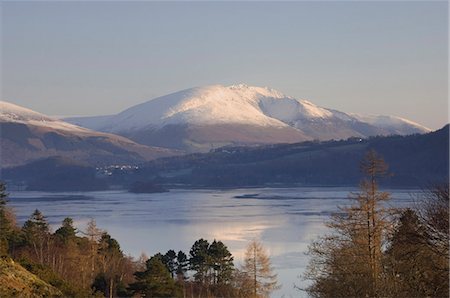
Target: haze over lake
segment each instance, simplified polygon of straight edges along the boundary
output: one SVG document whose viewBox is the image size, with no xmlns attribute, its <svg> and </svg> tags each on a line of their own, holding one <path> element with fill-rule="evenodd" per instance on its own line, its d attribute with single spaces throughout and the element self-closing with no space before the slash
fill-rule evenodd
<svg viewBox="0 0 450 298">
<path fill-rule="evenodd" d="M 72 217 L 77 227 L 82 230 L 91 217 L 95 219 L 99 227 L 106 230 L 119 241 L 124 253 L 137 257 L 143 252 L 150 256 L 158 252 L 165 253 L 168 249 L 182 250 L 188 254 L 192 244 L 200 238 L 221 240 L 228 246 L 235 259 L 235 264 L 240 264 L 247 244 L 251 239 L 260 238 L 270 253 L 273 265 L 283 288 L 273 293 L 272 297 L 296 297 L 305 295 L 294 288 L 294 283 L 301 286 L 306 284 L 297 277 L 302 274 L 307 263 L 306 253 L 309 242 L 326 231 L 324 224 L 332 213 L 337 210 L 337 206 L 349 203 L 348 196 L 350 192 L 356 192 L 357 188 L 267 188 L 216 190 L 172 190 L 168 193 L 148 194 L 133 194 L 121 191 L 46 193 L 48 192 L 10 192 L 10 204 L 15 210 L 21 225 L 37 207 L 41 210 L 55 229 L 65 217 Z M 419 191 L 415 189 L 388 190 L 392 195 L 391 204 L 397 207 L 412 206 L 415 197 Z"/>
</svg>

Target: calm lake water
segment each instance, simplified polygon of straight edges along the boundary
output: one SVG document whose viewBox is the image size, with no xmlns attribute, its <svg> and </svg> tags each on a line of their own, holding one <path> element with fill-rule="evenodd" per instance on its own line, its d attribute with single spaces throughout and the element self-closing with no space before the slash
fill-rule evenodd
<svg viewBox="0 0 450 298">
<path fill-rule="evenodd" d="M 306 294 L 293 288 L 294 284 L 301 287 L 308 284 L 300 278 L 308 261 L 306 254 L 308 244 L 319 235 L 326 233 L 324 224 L 332 213 L 337 210 L 337 205 L 349 204 L 348 194 L 359 190 L 348 188 L 327 188 L 265 188 L 218 190 L 172 190 L 168 193 L 154 194 L 131 194 L 123 191 L 73 192 L 50 193 L 44 192 L 10 192 L 10 204 L 14 209 L 21 225 L 36 208 L 41 210 L 55 229 L 65 217 L 72 217 L 78 229 L 83 229 L 91 218 L 95 219 L 99 227 L 108 231 L 120 244 L 125 253 L 137 257 L 143 252 L 150 256 L 158 252 L 165 253 L 168 249 L 182 250 L 188 254 L 191 246 L 197 239 L 202 238 L 209 240 L 217 239 L 224 242 L 235 257 L 235 265 L 239 266 L 242 261 L 246 246 L 251 239 L 259 238 L 270 253 L 274 268 L 282 285 L 281 289 L 273 293 L 272 297 L 302 297 Z M 388 190 L 392 195 L 391 205 L 398 207 L 412 206 L 419 190 L 409 189 Z"/>
</svg>

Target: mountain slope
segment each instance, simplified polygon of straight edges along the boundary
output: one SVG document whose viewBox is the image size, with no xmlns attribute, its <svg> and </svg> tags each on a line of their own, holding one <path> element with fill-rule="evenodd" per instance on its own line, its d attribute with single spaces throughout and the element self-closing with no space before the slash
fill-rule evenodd
<svg viewBox="0 0 450 298">
<path fill-rule="evenodd" d="M 338 141 L 310 141 L 292 144 L 281 144 L 258 146 L 222 147 L 207 153 L 200 153 L 156 159 L 140 165 L 138 169 L 134 168 L 123 169 L 115 167 L 94 168 L 60 158 L 50 158 L 32 162 L 26 165 L 1 170 L 2 178 L 10 181 L 9 185 L 21 189 L 52 191 L 74 190 L 81 191 L 106 189 L 110 186 L 127 188 L 136 183 L 155 185 L 162 185 L 166 188 L 179 187 L 197 187 L 201 188 L 281 186 L 356 186 L 362 177 L 359 168 L 359 162 L 368 150 L 373 149 L 383 156 L 390 167 L 389 170 L 393 175 L 382 181 L 382 186 L 421 187 L 448 180 L 449 170 L 449 125 L 432 133 L 403 136 L 375 137 L 367 139 L 354 138 Z"/>
<path fill-rule="evenodd" d="M 0 258 L 0 297 L 62 297 L 63 295 L 61 291 L 42 280 L 9 258 Z"/>
<path fill-rule="evenodd" d="M 88 162 L 92 164 L 103 164 L 131 162 L 140 162 L 154 158 L 172 155 L 176 153 L 166 149 L 150 147 L 138 144 L 124 137 L 110 134 L 97 132 L 68 123 L 4 101 L 0 101 L 0 152 L 1 162 L 0 167 L 6 167 L 24 164 L 32 160 L 54 156 L 61 156 Z"/>
<path fill-rule="evenodd" d="M 420 135 L 377 137 L 362 140 L 358 138 L 354 138 L 344 141 L 306 142 L 291 144 L 283 144 L 254 147 L 229 147 L 221 148 L 209 153 L 197 153 L 189 155 L 165 158 L 151 161 L 141 166 L 140 171 L 136 173 L 135 180 L 154 179 L 159 183 L 165 184 L 182 185 L 189 187 L 241 187 L 273 185 L 334 186 L 356 186 L 362 177 L 359 168 L 359 162 L 368 150 L 373 149 L 383 156 L 389 166 L 389 170 L 393 175 L 384 180 L 382 184 L 393 186 L 423 187 L 434 183 L 448 180 L 449 170 L 449 125 L 437 131 Z"/>
<path fill-rule="evenodd" d="M 140 143 L 196 151 L 207 151 L 214 147 L 232 144 L 251 144 L 288 143 L 316 139 L 320 140 L 343 139 L 354 136 L 361 137 L 376 135 L 423 133 L 429 131 L 427 128 L 403 119 L 395 117 L 377 119 L 369 122 L 363 117 L 320 107 L 306 100 L 289 97 L 274 89 L 241 85 L 226 86 L 216 85 L 188 89 L 154 99 L 132 107 L 116 115 L 82 118 L 70 118 L 66 121 L 85 127 L 101 131 L 115 133 L 128 137 Z"/>
</svg>

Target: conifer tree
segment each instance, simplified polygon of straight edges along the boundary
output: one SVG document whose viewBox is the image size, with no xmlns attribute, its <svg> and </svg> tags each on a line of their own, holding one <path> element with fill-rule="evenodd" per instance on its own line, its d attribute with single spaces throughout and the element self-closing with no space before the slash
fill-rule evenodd
<svg viewBox="0 0 450 298">
<path fill-rule="evenodd" d="M 54 232 L 55 236 L 61 240 L 65 243 L 66 243 L 70 240 L 75 238 L 76 234 L 76 229 L 73 225 L 73 219 L 68 217 L 63 220 L 62 224 L 63 225 Z"/>
<path fill-rule="evenodd" d="M 176 261 L 177 255 L 174 250 L 170 250 L 166 252 L 166 253 L 162 258 L 163 263 L 165 264 L 172 277 L 172 279 L 175 275 L 177 267 L 177 263 Z"/>
<path fill-rule="evenodd" d="M 136 282 L 130 285 L 130 289 L 133 295 L 138 295 L 142 297 L 177 297 L 181 296 L 181 292 L 179 288 L 171 277 L 169 272 L 159 257 L 151 257 L 146 263 L 146 270 L 141 272 L 135 272 Z"/>
<path fill-rule="evenodd" d="M 184 281 L 186 278 L 186 273 L 188 269 L 189 265 L 189 261 L 186 255 L 183 251 L 180 250 L 177 255 L 176 264 L 177 265 L 176 270 L 177 279 L 180 281 Z"/>
<path fill-rule="evenodd" d="M 382 263 L 383 244 L 384 244 L 391 226 L 389 218 L 391 211 L 385 208 L 383 203 L 391 198 L 387 192 L 379 191 L 377 180 L 387 174 L 388 166 L 380 156 L 371 149 L 365 156 L 361 163 L 361 171 L 365 176 L 360 185 L 360 192 L 349 197 L 355 202 L 349 207 L 340 208 L 340 212 L 334 215 L 328 225 L 332 233 L 323 237 L 311 244 L 309 251 L 311 257 L 309 266 L 306 273 L 306 278 L 312 279 L 313 283 L 307 290 L 312 296 L 329 297 L 367 296 L 371 297 L 382 296 L 384 288 L 383 284 Z"/>
<path fill-rule="evenodd" d="M 279 287 L 277 284 L 277 275 L 273 273 L 273 269 L 271 265 L 270 259 L 263 245 L 258 240 L 253 240 L 247 247 L 245 255 L 245 262 L 242 270 L 245 274 L 246 278 L 250 283 L 246 285 L 252 290 L 252 297 L 268 297 L 270 293 Z"/>
<path fill-rule="evenodd" d="M 195 280 L 201 283 L 207 283 L 208 259 L 208 249 L 209 245 L 208 240 L 200 239 L 195 242 L 191 248 L 190 253 L 190 260 L 189 258 L 190 269 L 196 271 L 194 275 Z"/>
<path fill-rule="evenodd" d="M 232 254 L 230 253 L 228 249 L 223 243 L 224 242 L 214 240 L 208 248 L 209 264 L 212 270 L 212 284 L 225 284 L 230 282 L 232 275 L 234 267 Z"/>
<path fill-rule="evenodd" d="M 49 249 L 50 235 L 50 229 L 47 220 L 43 214 L 37 209 L 36 209 L 30 217 L 30 219 L 25 222 L 22 229 L 24 233 L 27 242 L 32 246 L 35 256 L 40 263 L 44 265 L 45 257 L 45 248 Z"/>
</svg>

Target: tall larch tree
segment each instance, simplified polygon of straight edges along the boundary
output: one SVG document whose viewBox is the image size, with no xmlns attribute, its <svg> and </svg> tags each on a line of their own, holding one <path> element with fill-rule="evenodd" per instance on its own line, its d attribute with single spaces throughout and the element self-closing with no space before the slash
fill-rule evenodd
<svg viewBox="0 0 450 298">
<path fill-rule="evenodd" d="M 245 278 L 248 282 L 247 286 L 251 289 L 252 295 L 251 297 L 268 297 L 270 293 L 279 287 L 277 283 L 277 275 L 274 274 L 270 259 L 266 250 L 260 242 L 255 239 L 248 244 L 246 251 L 244 264 L 241 271 L 245 274 Z"/>
<path fill-rule="evenodd" d="M 390 194 L 378 190 L 378 179 L 387 175 L 388 166 L 380 156 L 371 149 L 365 156 L 361 162 L 360 168 L 365 177 L 360 184 L 360 192 L 349 196 L 353 203 L 348 207 L 342 207 L 338 213 L 333 216 L 327 226 L 331 229 L 331 233 L 312 243 L 309 250 L 310 262 L 305 275 L 307 279 L 311 279 L 313 283 L 307 290 L 309 294 L 315 297 L 337 297 L 360 296 L 376 297 L 383 295 L 383 285 L 382 262 L 383 245 L 387 237 L 392 225 L 389 219 L 391 211 L 385 208 L 384 202 L 390 199 Z"/>
</svg>

